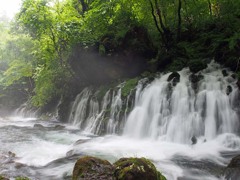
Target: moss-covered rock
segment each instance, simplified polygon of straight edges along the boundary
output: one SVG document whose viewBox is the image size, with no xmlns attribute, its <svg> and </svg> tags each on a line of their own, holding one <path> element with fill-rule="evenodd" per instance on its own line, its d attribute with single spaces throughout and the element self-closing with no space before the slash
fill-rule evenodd
<svg viewBox="0 0 240 180">
<path fill-rule="evenodd" d="M 0 176 L 0 180 L 9 180 L 9 179 L 1 175 Z"/>
<path fill-rule="evenodd" d="M 72 180 L 95 180 L 112 180 L 114 179 L 113 175 L 114 169 L 113 165 L 108 162 L 109 161 L 104 160 L 94 157 L 89 156 L 85 156 L 85 157 L 80 158 L 76 163 L 74 167 L 73 173 Z"/>
<path fill-rule="evenodd" d="M 144 158 L 121 158 L 116 162 L 114 163 L 115 169 L 116 167 L 114 175 L 117 180 L 166 180 L 166 178 L 159 172 L 157 170 L 153 164 L 148 160 Z"/>
<path fill-rule="evenodd" d="M 31 180 L 29 178 L 25 177 L 16 177 L 15 180 Z"/>
<path fill-rule="evenodd" d="M 200 59 L 194 59 L 196 60 L 191 60 L 188 65 L 189 65 L 189 68 L 191 72 L 195 73 L 199 72 L 199 71 L 204 69 L 207 68 L 207 63 Z"/>
</svg>

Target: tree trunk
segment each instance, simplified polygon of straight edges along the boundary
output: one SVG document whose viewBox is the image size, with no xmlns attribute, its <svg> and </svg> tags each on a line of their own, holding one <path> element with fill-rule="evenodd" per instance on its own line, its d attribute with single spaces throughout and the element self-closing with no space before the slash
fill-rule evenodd
<svg viewBox="0 0 240 180">
<path fill-rule="evenodd" d="M 88 8 L 86 2 L 83 0 L 79 0 L 80 4 L 81 2 L 82 10 L 82 14 L 84 14 L 87 10 Z"/>
</svg>

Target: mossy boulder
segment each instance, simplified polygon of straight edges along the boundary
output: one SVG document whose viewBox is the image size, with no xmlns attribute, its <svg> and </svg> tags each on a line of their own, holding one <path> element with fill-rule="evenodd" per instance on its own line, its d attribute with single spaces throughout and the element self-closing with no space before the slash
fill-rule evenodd
<svg viewBox="0 0 240 180">
<path fill-rule="evenodd" d="M 0 176 L 0 180 L 9 180 L 9 179 L 1 175 Z"/>
<path fill-rule="evenodd" d="M 116 162 L 114 163 L 115 169 L 114 175 L 117 180 L 166 180 L 166 178 L 159 172 L 157 170 L 153 164 L 148 160 L 144 158 L 121 158 Z"/>
<path fill-rule="evenodd" d="M 207 63 L 204 61 L 200 59 L 194 59 L 196 60 L 191 60 L 188 65 L 189 65 L 189 68 L 191 72 L 195 73 L 199 72 L 199 71 L 204 69 L 207 68 Z"/>
<path fill-rule="evenodd" d="M 108 162 L 109 161 L 104 160 L 94 157 L 89 156 L 85 156 L 85 157 L 80 158 L 76 163 L 74 167 L 73 173 L 72 180 L 112 180 L 114 179 L 113 174 L 114 173 L 114 169 L 113 165 Z"/>
</svg>

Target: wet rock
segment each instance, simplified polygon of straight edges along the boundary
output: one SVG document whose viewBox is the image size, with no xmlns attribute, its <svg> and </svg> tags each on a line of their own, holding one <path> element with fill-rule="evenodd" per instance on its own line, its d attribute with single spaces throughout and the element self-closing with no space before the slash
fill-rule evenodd
<svg viewBox="0 0 240 180">
<path fill-rule="evenodd" d="M 65 128 L 65 127 L 61 125 L 57 125 L 52 129 L 57 130 L 61 130 Z"/>
<path fill-rule="evenodd" d="M 193 84 L 191 84 L 193 89 L 196 90 L 198 87 L 198 82 L 204 78 L 203 75 L 199 74 L 200 75 L 192 74 L 189 76 L 189 81 Z"/>
<path fill-rule="evenodd" d="M 40 124 L 34 124 L 33 128 L 34 127 L 35 128 L 42 129 L 46 128 L 42 125 Z"/>
<path fill-rule="evenodd" d="M 170 74 L 167 80 L 168 82 L 172 81 L 173 86 L 176 86 L 177 83 L 180 82 L 180 74 L 178 72 L 174 72 Z"/>
<path fill-rule="evenodd" d="M 80 139 L 78 140 L 74 143 L 74 145 L 78 145 L 89 141 L 90 140 L 92 139 Z"/>
<path fill-rule="evenodd" d="M 148 160 L 144 158 L 121 158 L 116 162 L 114 163 L 115 169 L 114 175 L 117 180 L 166 180 L 166 179 L 161 173 L 157 171 L 154 165 Z"/>
<path fill-rule="evenodd" d="M 224 176 L 226 180 L 235 180 L 239 179 L 240 175 L 240 155 L 237 156 L 233 158 L 232 159 L 228 165 L 223 172 L 223 176 Z"/>
<path fill-rule="evenodd" d="M 228 165 L 227 168 L 240 168 L 240 155 L 237 156 L 233 158 L 232 159 Z"/>
<path fill-rule="evenodd" d="M 191 139 L 192 143 L 192 145 L 196 144 L 197 143 L 197 139 L 194 135 Z"/>
<path fill-rule="evenodd" d="M 76 163 L 74 167 L 72 179 L 73 180 L 112 180 L 114 179 L 113 175 L 114 171 L 114 166 L 108 162 L 108 161 L 93 157 L 89 156 L 85 156 L 85 157 L 80 158 Z"/>
<path fill-rule="evenodd" d="M 226 94 L 229 95 L 232 91 L 233 90 L 231 86 L 229 85 L 228 85 L 226 90 Z"/>
<path fill-rule="evenodd" d="M 238 80 L 236 84 L 238 87 L 239 90 L 240 88 L 240 80 Z"/>
<path fill-rule="evenodd" d="M 236 74 L 232 74 L 231 76 L 234 80 L 235 78 L 236 80 L 237 76 Z"/>
<path fill-rule="evenodd" d="M 222 73 L 224 77 L 228 76 L 227 70 L 223 69 L 225 70 L 222 70 Z"/>
<path fill-rule="evenodd" d="M 27 165 L 26 164 L 18 163 L 20 162 L 15 162 L 15 168 L 18 169 L 25 167 L 27 167 Z"/>
</svg>

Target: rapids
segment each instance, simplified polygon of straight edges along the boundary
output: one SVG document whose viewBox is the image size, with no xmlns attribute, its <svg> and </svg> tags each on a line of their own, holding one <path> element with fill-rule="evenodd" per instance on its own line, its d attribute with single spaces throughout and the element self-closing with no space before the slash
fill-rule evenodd
<svg viewBox="0 0 240 180">
<path fill-rule="evenodd" d="M 180 82 L 175 85 L 167 80 L 170 74 L 160 74 L 151 82 L 147 79 L 141 79 L 138 84 L 127 97 L 123 98 L 121 92 L 125 84 L 120 84 L 116 88 L 107 90 L 99 101 L 98 92 L 86 87 L 76 98 L 72 105 L 68 124 L 62 124 L 56 120 L 42 121 L 35 118 L 10 117 L 0 119 L 0 168 L 0 174 L 5 174 L 10 177 L 14 177 L 23 175 L 35 179 L 46 180 L 69 179 L 75 162 L 80 155 L 91 155 L 106 159 L 113 162 L 122 157 L 148 157 L 169 180 L 208 180 L 225 179 L 219 173 L 229 162 L 232 157 L 240 153 L 239 122 L 239 92 L 236 85 L 236 80 L 232 77 L 233 73 L 229 71 L 227 76 L 223 76 L 222 70 L 219 64 L 211 62 L 206 69 L 198 73 L 199 81 L 192 83 L 191 74 L 188 68 L 180 70 Z M 17 157 L 10 157 L 9 151 L 15 153 Z M 192 144 L 192 137 L 196 137 L 196 144 Z M 230 88 L 232 92 L 226 92 Z"/>
</svg>

